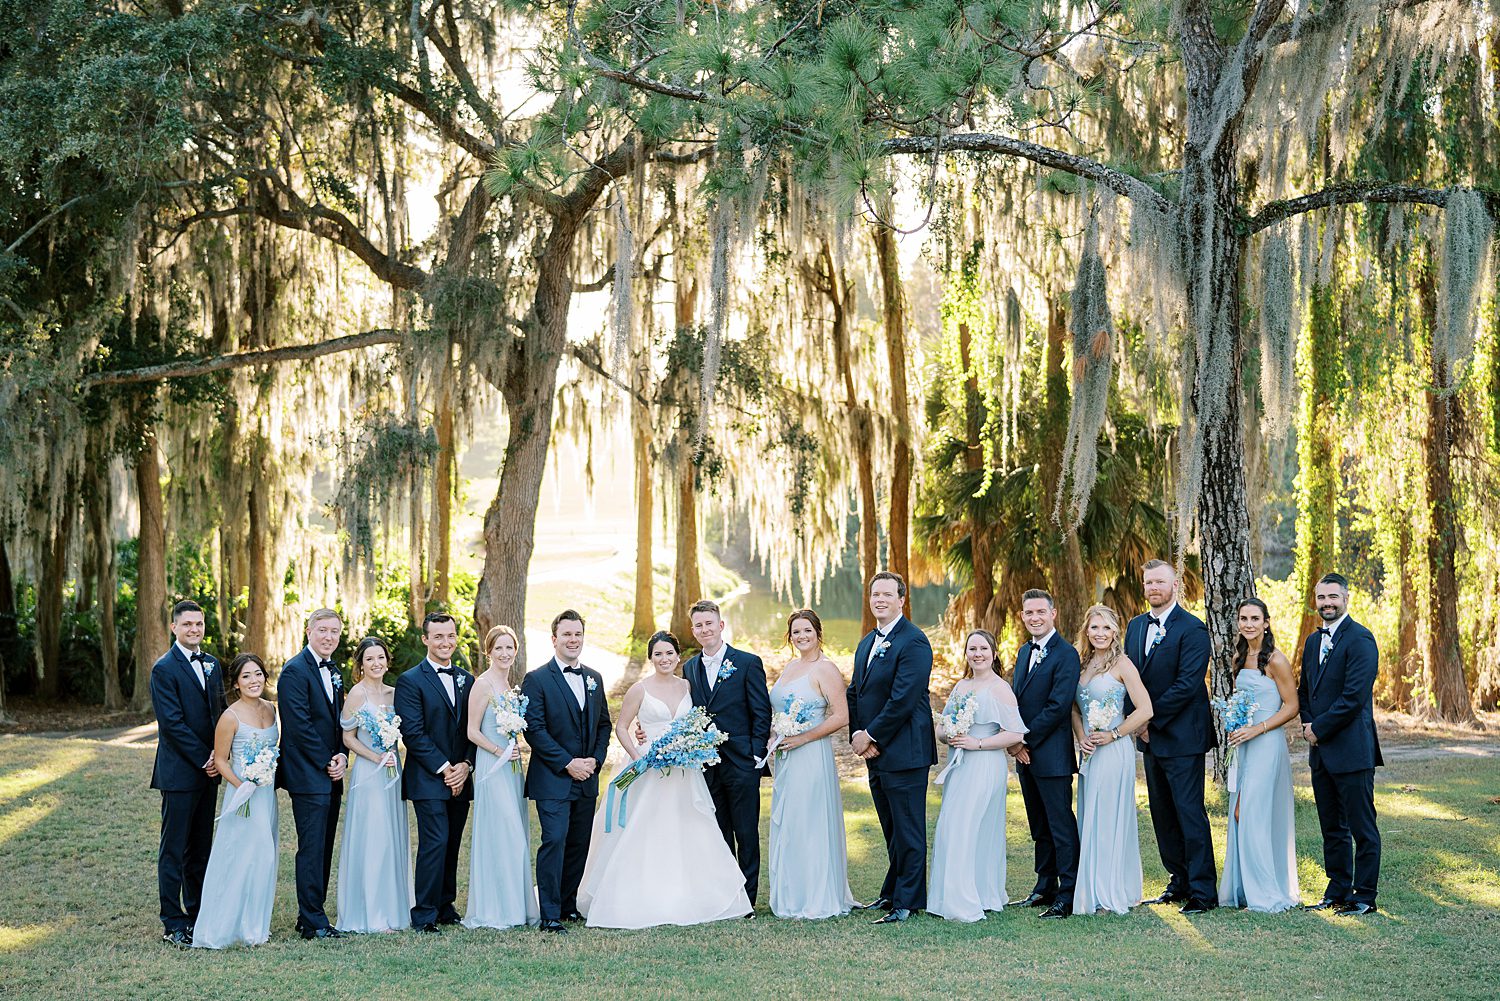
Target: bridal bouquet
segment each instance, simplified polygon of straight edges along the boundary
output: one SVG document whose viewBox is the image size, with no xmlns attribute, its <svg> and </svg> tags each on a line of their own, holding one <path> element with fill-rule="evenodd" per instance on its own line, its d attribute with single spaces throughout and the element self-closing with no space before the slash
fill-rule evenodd
<svg viewBox="0 0 1500 1001">
<path fill-rule="evenodd" d="M 392 710 L 367 705 L 360 708 L 351 718 L 370 733 L 372 749 L 382 755 L 394 752 L 401 737 L 399 726 L 402 719 Z M 395 765 L 387 765 L 386 770 L 387 777 L 395 779 L 397 772 Z"/>
<path fill-rule="evenodd" d="M 1098 732 L 1109 729 L 1112 722 L 1122 709 L 1121 703 L 1113 699 L 1096 700 L 1085 695 L 1084 728 L 1086 733 Z M 1093 751 L 1086 751 L 1079 772 L 1086 775 L 1088 763 Z"/>
<path fill-rule="evenodd" d="M 650 745 L 642 756 L 623 769 L 610 783 L 606 807 L 605 828 L 606 834 L 612 830 L 613 807 L 616 789 L 621 793 L 618 823 L 622 828 L 626 822 L 626 795 L 631 784 L 648 770 L 659 769 L 668 774 L 675 768 L 699 770 L 720 763 L 718 747 L 728 739 L 727 735 L 718 730 L 702 706 L 694 706 L 685 714 L 673 720 L 668 729 Z"/>
<path fill-rule="evenodd" d="M 1223 723 L 1227 734 L 1251 724 L 1260 707 L 1253 693 L 1245 689 L 1238 689 L 1227 699 L 1212 699 L 1211 704 Z M 1233 792 L 1237 790 L 1237 763 L 1236 748 L 1232 746 L 1227 750 L 1226 759 L 1228 768 L 1227 785 L 1228 791 Z"/>
<path fill-rule="evenodd" d="M 526 713 L 529 705 L 529 697 L 521 694 L 518 686 L 502 693 L 497 693 L 492 696 L 491 703 L 494 711 L 497 729 L 507 737 L 507 742 L 500 755 L 501 760 L 509 759 L 515 748 L 519 735 L 527 729 Z M 521 767 L 519 759 L 511 761 L 512 771 L 519 772 Z"/>
<path fill-rule="evenodd" d="M 279 749 L 275 744 L 257 737 L 248 741 L 238 761 L 236 771 L 242 781 L 226 802 L 222 816 L 232 811 L 243 817 L 250 817 L 249 801 L 257 789 L 270 786 L 274 783 L 279 755 Z"/>
<path fill-rule="evenodd" d="M 816 725 L 818 718 L 816 714 L 817 704 L 810 704 L 798 696 L 788 694 L 784 699 L 782 709 L 773 713 L 771 725 L 772 735 L 767 747 L 765 756 L 756 760 L 754 765 L 757 769 L 762 768 L 785 738 L 805 733 Z"/>
<path fill-rule="evenodd" d="M 950 739 L 967 735 L 974 725 L 978 708 L 978 696 L 972 691 L 961 696 L 944 712 L 938 715 L 937 720 L 944 730 L 945 735 Z M 947 765 L 934 781 L 935 785 L 943 785 L 947 776 L 962 760 L 963 748 L 951 748 Z"/>
</svg>

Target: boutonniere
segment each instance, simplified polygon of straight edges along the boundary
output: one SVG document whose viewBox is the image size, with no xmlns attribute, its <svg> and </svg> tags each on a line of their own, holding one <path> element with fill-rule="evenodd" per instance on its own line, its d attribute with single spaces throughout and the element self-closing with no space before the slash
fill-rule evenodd
<svg viewBox="0 0 1500 1001">
<path fill-rule="evenodd" d="M 876 647 L 874 655 L 878 658 L 884 658 L 891 645 L 889 639 L 882 639 Z"/>
<path fill-rule="evenodd" d="M 716 677 L 716 683 L 724 681 L 730 677 L 736 672 L 737 668 L 730 660 L 725 659 L 721 664 Z"/>
<path fill-rule="evenodd" d="M 343 688 L 343 681 L 341 672 L 336 669 L 330 669 L 329 673 L 330 677 L 331 686 L 335 692 L 342 692 Z"/>
<path fill-rule="evenodd" d="M 206 679 L 212 676 L 214 669 L 214 662 L 205 659 L 201 663 L 201 667 L 204 678 Z"/>
<path fill-rule="evenodd" d="M 588 691 L 593 692 L 597 690 L 597 683 L 593 677 L 589 676 L 585 676 L 585 684 Z"/>
<path fill-rule="evenodd" d="M 456 672 L 455 672 L 454 677 L 455 689 L 460 692 L 462 691 L 465 683 L 465 676 Z"/>
</svg>

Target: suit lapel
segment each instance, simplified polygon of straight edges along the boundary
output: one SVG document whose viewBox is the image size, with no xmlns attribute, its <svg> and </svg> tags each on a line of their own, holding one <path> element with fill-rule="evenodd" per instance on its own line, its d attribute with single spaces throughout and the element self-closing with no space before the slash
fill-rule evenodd
<svg viewBox="0 0 1500 1001">
<path fill-rule="evenodd" d="M 701 652 L 689 659 L 684 668 L 684 676 L 690 685 L 690 693 L 695 704 L 706 706 L 709 698 L 709 694 L 706 689 L 706 681 Z"/>
<path fill-rule="evenodd" d="M 879 630 L 868 633 L 857 646 L 856 655 L 855 672 L 859 683 L 863 682 L 867 674 L 870 660 L 870 652 Z"/>
<path fill-rule="evenodd" d="M 711 705 L 729 679 L 717 679 L 711 689 L 708 685 L 707 669 L 700 654 L 699 661 L 700 667 L 699 671 L 706 694 L 705 708 Z M 720 662 L 720 672 L 726 663 L 732 663 L 732 648 L 725 644 Z"/>
<path fill-rule="evenodd" d="M 317 658 L 308 647 L 304 647 L 301 658 L 308 671 L 316 703 L 332 712 L 333 708 L 330 704 L 326 691 L 323 686 Z"/>
<path fill-rule="evenodd" d="M 578 724 L 582 728 L 585 721 L 585 713 L 579 706 L 575 695 L 564 675 L 562 667 L 554 658 L 549 664 L 548 673 L 552 680 L 555 688 Z M 588 702 L 588 692 L 585 684 L 585 707 Z"/>
<path fill-rule="evenodd" d="M 1018 653 L 1013 675 L 1014 679 L 1013 692 L 1018 696 L 1030 681 L 1031 672 L 1029 667 L 1030 661 L 1029 640 L 1027 644 L 1023 644 Z"/>
<path fill-rule="evenodd" d="M 203 699 L 211 717 L 213 708 L 212 694 L 209 688 L 208 679 L 200 680 L 199 670 L 195 669 L 188 657 L 184 653 L 175 641 L 172 646 L 175 658 L 192 689 L 198 692 Z"/>
<path fill-rule="evenodd" d="M 440 704 L 446 707 L 456 717 L 458 708 L 457 687 L 455 683 L 455 696 L 452 703 L 449 703 L 446 689 L 432 664 L 424 658 L 418 668 L 424 680 L 434 693 Z"/>
</svg>

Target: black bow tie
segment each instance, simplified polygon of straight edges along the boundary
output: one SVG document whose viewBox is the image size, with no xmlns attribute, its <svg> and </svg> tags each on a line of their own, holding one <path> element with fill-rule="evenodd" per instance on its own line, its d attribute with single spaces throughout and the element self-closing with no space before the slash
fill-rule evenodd
<svg viewBox="0 0 1500 1001">
<path fill-rule="evenodd" d="M 575 666 L 576 667 L 563 667 L 564 673 L 582 676 L 583 672 L 583 668 Z"/>
<path fill-rule="evenodd" d="M 1331 636 L 1333 630 L 1329 627 L 1319 627 L 1317 630 L 1318 633 L 1325 636 Z"/>
<path fill-rule="evenodd" d="M 333 661 L 325 659 L 318 661 L 318 667 L 322 670 L 327 670 L 331 671 L 333 667 Z"/>
<path fill-rule="evenodd" d="M 456 674 L 455 669 L 450 666 L 448 667 L 438 667 L 434 666 L 434 670 L 439 674 L 445 674 L 451 676 L 455 676 Z"/>
<path fill-rule="evenodd" d="M 190 655 L 190 661 L 195 664 L 202 664 L 206 659 L 204 654 L 200 652 L 195 652 Z"/>
<path fill-rule="evenodd" d="M 1157 617 L 1148 615 L 1148 617 L 1150 624 L 1159 628 L 1161 625 L 1161 620 Z"/>
</svg>

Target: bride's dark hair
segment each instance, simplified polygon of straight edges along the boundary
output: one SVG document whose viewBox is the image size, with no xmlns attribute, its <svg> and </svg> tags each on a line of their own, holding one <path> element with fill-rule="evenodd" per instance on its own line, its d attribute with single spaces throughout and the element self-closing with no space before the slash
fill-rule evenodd
<svg viewBox="0 0 1500 1001">
<path fill-rule="evenodd" d="M 675 636 L 667 630 L 659 630 L 650 637 L 647 644 L 647 656 L 650 657 L 658 643 L 665 642 L 669 644 L 677 654 L 681 655 L 681 645 Z"/>
</svg>

